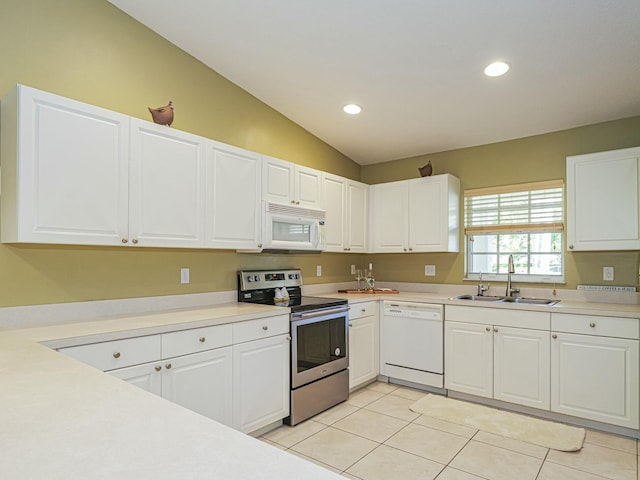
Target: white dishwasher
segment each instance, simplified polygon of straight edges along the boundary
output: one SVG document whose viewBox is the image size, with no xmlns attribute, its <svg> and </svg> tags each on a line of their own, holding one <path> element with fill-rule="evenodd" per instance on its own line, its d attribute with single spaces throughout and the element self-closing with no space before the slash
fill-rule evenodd
<svg viewBox="0 0 640 480">
<path fill-rule="evenodd" d="M 381 329 L 381 373 L 388 377 L 434 387 L 443 388 L 443 305 L 412 302 L 384 301 L 384 308 Z"/>
</svg>

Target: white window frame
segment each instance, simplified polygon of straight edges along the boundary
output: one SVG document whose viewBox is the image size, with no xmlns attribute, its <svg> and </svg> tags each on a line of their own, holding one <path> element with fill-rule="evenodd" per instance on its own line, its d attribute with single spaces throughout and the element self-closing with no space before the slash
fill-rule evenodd
<svg viewBox="0 0 640 480">
<path fill-rule="evenodd" d="M 470 254 L 470 240 L 473 235 L 488 234 L 561 233 L 561 246 L 560 251 L 561 275 L 512 274 L 512 281 L 522 283 L 565 283 L 565 247 L 566 239 L 564 233 L 564 180 L 550 180 L 548 181 L 464 190 L 464 216 L 465 230 L 464 253 L 465 280 L 507 281 L 507 273 L 469 272 Z M 507 201 L 517 195 L 520 201 L 528 197 L 528 203 L 524 207 L 521 201 L 515 206 Z M 483 200 L 488 200 L 484 207 Z M 477 208 L 473 209 L 474 202 Z"/>
</svg>

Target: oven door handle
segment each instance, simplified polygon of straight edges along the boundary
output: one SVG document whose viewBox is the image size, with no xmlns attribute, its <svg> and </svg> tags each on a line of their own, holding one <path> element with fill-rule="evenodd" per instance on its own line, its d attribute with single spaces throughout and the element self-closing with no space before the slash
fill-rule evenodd
<svg viewBox="0 0 640 480">
<path fill-rule="evenodd" d="M 317 317 L 322 316 L 342 313 L 351 310 L 349 306 L 342 307 L 333 309 L 319 310 L 314 311 L 305 313 L 293 313 L 292 318 L 300 319 Z"/>
</svg>

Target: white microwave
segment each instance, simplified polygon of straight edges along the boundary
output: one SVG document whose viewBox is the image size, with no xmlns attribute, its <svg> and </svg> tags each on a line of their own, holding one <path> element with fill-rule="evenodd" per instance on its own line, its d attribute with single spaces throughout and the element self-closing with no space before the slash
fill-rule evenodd
<svg viewBox="0 0 640 480">
<path fill-rule="evenodd" d="M 267 202 L 263 202 L 264 210 L 264 229 L 262 251 L 319 252 L 325 249 L 324 241 L 324 226 L 326 212 L 322 210 Z"/>
</svg>

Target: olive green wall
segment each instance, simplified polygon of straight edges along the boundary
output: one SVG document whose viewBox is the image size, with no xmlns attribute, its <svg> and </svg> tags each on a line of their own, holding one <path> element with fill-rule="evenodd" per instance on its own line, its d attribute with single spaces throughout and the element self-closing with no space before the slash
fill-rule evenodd
<svg viewBox="0 0 640 480">
<path fill-rule="evenodd" d="M 151 120 L 146 107 L 157 107 L 173 100 L 176 105 L 174 127 L 234 145 L 354 179 L 361 177 L 359 165 L 123 13 L 105 0 L 1 0 L 0 8 L 0 96 L 20 83 L 144 119 Z M 327 254 L 306 256 L 250 255 L 226 251 L 0 245 L 0 306 L 7 306 L 230 290 L 236 288 L 236 269 L 287 265 L 301 267 L 307 283 L 344 281 L 352 278 L 343 256 Z M 181 267 L 191 268 L 191 284 L 179 285 Z M 323 277 L 315 277 L 316 265 L 323 265 Z"/>
<path fill-rule="evenodd" d="M 559 178 L 566 179 L 565 156 L 632 147 L 640 145 L 640 116 L 514 140 L 426 155 L 362 167 L 362 181 L 370 184 L 419 177 L 418 168 L 431 159 L 435 174 L 450 173 L 460 178 L 462 190 L 481 187 L 532 182 Z M 442 254 L 376 255 L 366 260 L 375 262 L 378 276 L 388 281 L 405 281 L 461 284 L 464 273 L 464 257 L 462 253 L 456 254 Z M 615 282 L 605 282 L 609 285 L 638 285 L 639 251 L 622 252 L 569 252 L 565 254 L 566 288 L 576 288 L 577 284 L 602 285 L 602 266 L 613 266 L 615 270 Z M 437 277 L 424 277 L 424 264 L 436 264 Z"/>
</svg>

